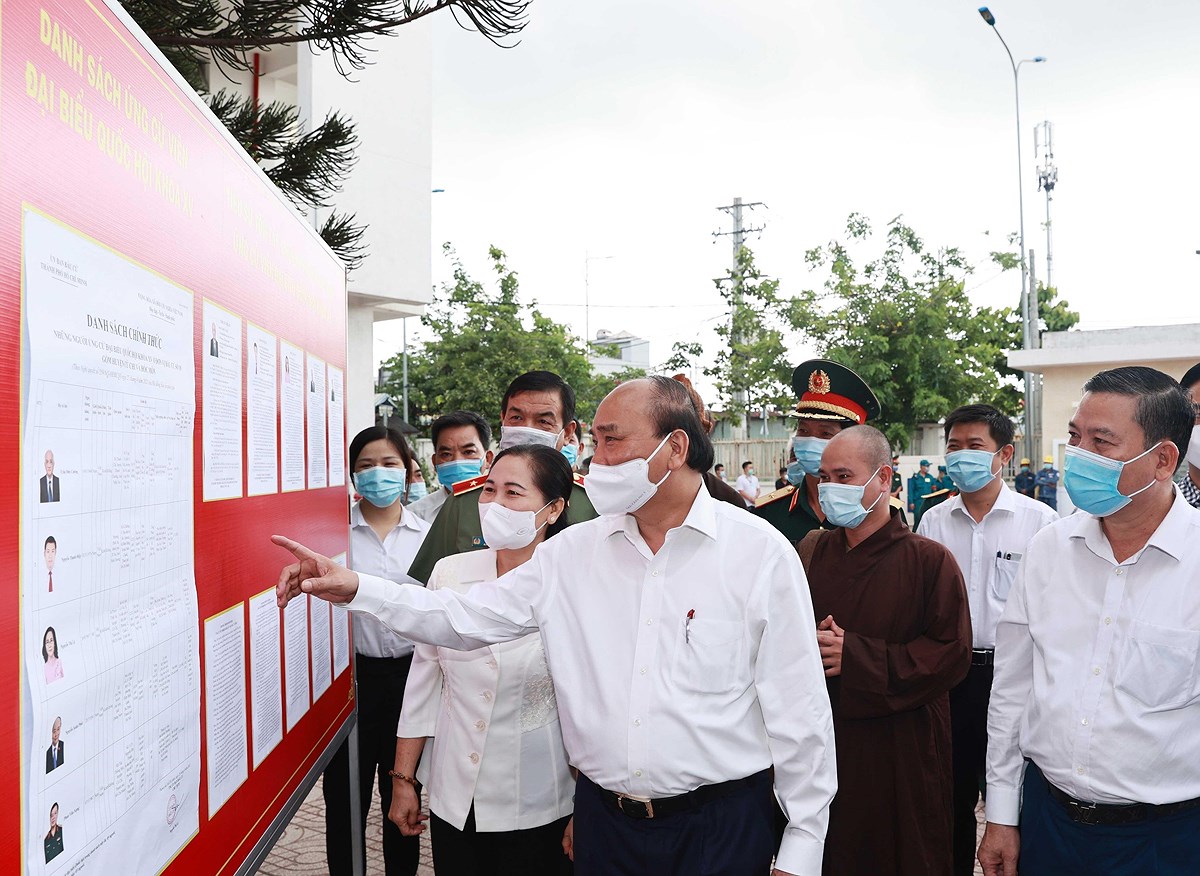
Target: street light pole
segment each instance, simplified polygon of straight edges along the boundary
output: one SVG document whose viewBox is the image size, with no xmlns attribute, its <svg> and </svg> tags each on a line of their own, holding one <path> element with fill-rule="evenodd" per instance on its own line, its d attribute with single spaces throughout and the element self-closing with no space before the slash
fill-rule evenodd
<svg viewBox="0 0 1200 876">
<path fill-rule="evenodd" d="M 1022 348 L 1027 350 L 1032 348 L 1037 329 L 1032 324 L 1029 302 L 1028 273 L 1024 228 L 1022 147 L 1020 115 L 1019 70 L 1021 65 L 1028 62 L 1043 63 L 1047 58 L 1040 56 L 1016 62 L 1009 48 L 996 27 L 995 17 L 986 6 L 978 10 L 985 23 L 989 25 L 1000 41 L 1010 62 L 1014 80 L 1019 206 L 1019 237 L 1021 280 Z M 1030 427 L 1032 420 L 1036 420 L 1036 412 L 1032 412 L 1032 407 L 1036 402 L 1035 376 L 1033 372 L 1024 371 L 1025 437 L 1026 455 L 1032 459 L 1036 456 L 1041 456 L 1040 448 L 1034 446 L 1034 436 Z"/>
</svg>

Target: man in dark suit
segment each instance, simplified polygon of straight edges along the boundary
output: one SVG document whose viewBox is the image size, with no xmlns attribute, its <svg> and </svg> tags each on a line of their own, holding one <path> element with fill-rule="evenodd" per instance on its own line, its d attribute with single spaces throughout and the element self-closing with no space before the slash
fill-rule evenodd
<svg viewBox="0 0 1200 876">
<path fill-rule="evenodd" d="M 210 356 L 215 357 L 219 357 L 219 347 L 217 337 L 217 329 L 214 322 L 211 327 L 212 336 L 210 340 Z"/>
<path fill-rule="evenodd" d="M 40 490 L 40 503 L 55 502 L 60 501 L 59 478 L 54 473 L 54 456 L 52 450 L 46 450 L 44 461 L 46 474 L 39 480 Z"/>
<path fill-rule="evenodd" d="M 60 739 L 61 728 L 62 726 L 61 717 L 56 717 L 52 726 L 52 745 L 47 749 L 46 756 L 46 773 L 50 772 L 62 765 L 64 761 L 64 744 Z"/>
</svg>

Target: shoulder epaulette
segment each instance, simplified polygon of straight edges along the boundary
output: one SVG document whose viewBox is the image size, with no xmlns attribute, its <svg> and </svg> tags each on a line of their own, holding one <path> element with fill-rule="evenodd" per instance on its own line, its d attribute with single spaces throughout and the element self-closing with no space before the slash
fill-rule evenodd
<svg viewBox="0 0 1200 876">
<path fill-rule="evenodd" d="M 758 498 L 755 503 L 755 508 L 760 507 L 790 496 L 798 489 L 793 485 L 788 485 Z"/>
<path fill-rule="evenodd" d="M 895 497 L 890 497 L 889 503 L 892 507 L 900 510 L 904 510 L 904 504 L 899 499 Z"/>
<path fill-rule="evenodd" d="M 486 475 L 478 475 L 478 476 L 454 483 L 451 489 L 452 496 L 458 496 L 483 486 L 487 479 Z"/>
<path fill-rule="evenodd" d="M 573 481 L 575 486 L 586 489 L 585 484 L 585 477 L 581 474 L 576 471 L 573 475 Z"/>
</svg>

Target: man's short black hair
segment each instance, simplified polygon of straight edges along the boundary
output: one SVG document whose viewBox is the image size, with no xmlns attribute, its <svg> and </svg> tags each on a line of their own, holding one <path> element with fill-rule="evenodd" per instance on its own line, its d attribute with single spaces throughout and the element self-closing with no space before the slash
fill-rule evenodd
<svg viewBox="0 0 1200 876">
<path fill-rule="evenodd" d="M 52 544 L 57 547 L 56 540 L 54 536 L 48 536 L 45 540 L 44 545 L 44 549 Z"/>
<path fill-rule="evenodd" d="M 1200 363 L 1197 363 L 1188 370 L 1180 381 L 1180 383 L 1184 390 L 1190 391 L 1193 386 L 1200 382 Z"/>
<path fill-rule="evenodd" d="M 725 468 L 724 464 L 718 463 L 714 466 L 714 470 L 717 469 L 723 469 Z"/>
<path fill-rule="evenodd" d="M 1164 440 L 1173 442 L 1181 455 L 1187 451 L 1195 418 L 1195 409 L 1191 400 L 1180 384 L 1163 372 L 1144 366 L 1129 366 L 1099 372 L 1084 384 L 1084 392 L 1105 393 L 1137 397 L 1133 420 L 1143 429 L 1147 449 Z"/>
<path fill-rule="evenodd" d="M 431 425 L 431 434 L 432 442 L 436 451 L 440 433 L 447 428 L 470 426 L 476 429 L 483 450 L 487 452 L 491 441 L 491 429 L 484 417 L 474 411 L 458 410 L 443 415 L 434 420 Z"/>
<path fill-rule="evenodd" d="M 1011 420 L 992 405 L 984 404 L 973 404 L 958 407 L 945 418 L 944 439 L 948 441 L 952 427 L 959 424 L 982 423 L 987 425 L 990 436 L 999 448 L 1012 444 L 1014 440 L 1014 426 Z"/>
<path fill-rule="evenodd" d="M 689 468 L 699 473 L 707 472 L 714 465 L 714 450 L 710 439 L 697 414 L 690 394 L 685 386 L 674 379 L 660 375 L 648 377 L 651 387 L 649 415 L 654 424 L 657 436 L 664 437 L 674 430 L 684 431 L 689 440 L 687 463 Z"/>
<path fill-rule="evenodd" d="M 742 467 L 743 471 L 748 467 L 753 465 L 753 460 L 747 460 L 742 463 Z"/>
<path fill-rule="evenodd" d="M 502 399 L 501 412 L 505 411 L 512 396 L 524 392 L 559 392 L 562 409 L 562 422 L 564 427 L 575 419 L 576 399 L 574 390 L 558 375 L 549 371 L 530 371 L 515 378 L 509 385 Z"/>
</svg>

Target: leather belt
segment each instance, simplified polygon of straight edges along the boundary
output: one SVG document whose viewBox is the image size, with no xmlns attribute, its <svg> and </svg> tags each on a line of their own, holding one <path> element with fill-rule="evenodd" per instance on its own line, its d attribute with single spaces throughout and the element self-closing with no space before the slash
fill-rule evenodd
<svg viewBox="0 0 1200 876">
<path fill-rule="evenodd" d="M 705 786 L 680 795 L 656 799 L 644 798 L 615 792 L 596 786 L 601 796 L 606 802 L 614 804 L 627 817 L 638 819 L 649 819 L 666 817 L 681 812 L 695 809 L 713 800 L 728 796 L 751 785 L 770 771 L 766 770 L 743 778 Z"/>
<path fill-rule="evenodd" d="M 1167 804 L 1147 804 L 1143 803 L 1123 804 L 1102 804 L 1090 803 L 1078 800 L 1065 793 L 1047 780 L 1046 784 L 1051 797 L 1064 807 L 1073 822 L 1088 825 L 1119 825 L 1137 823 L 1159 818 L 1181 811 L 1200 807 L 1200 798 Z"/>
<path fill-rule="evenodd" d="M 971 661 L 972 665 L 977 666 L 990 666 L 994 665 L 995 655 L 994 649 L 973 649 Z"/>
</svg>

